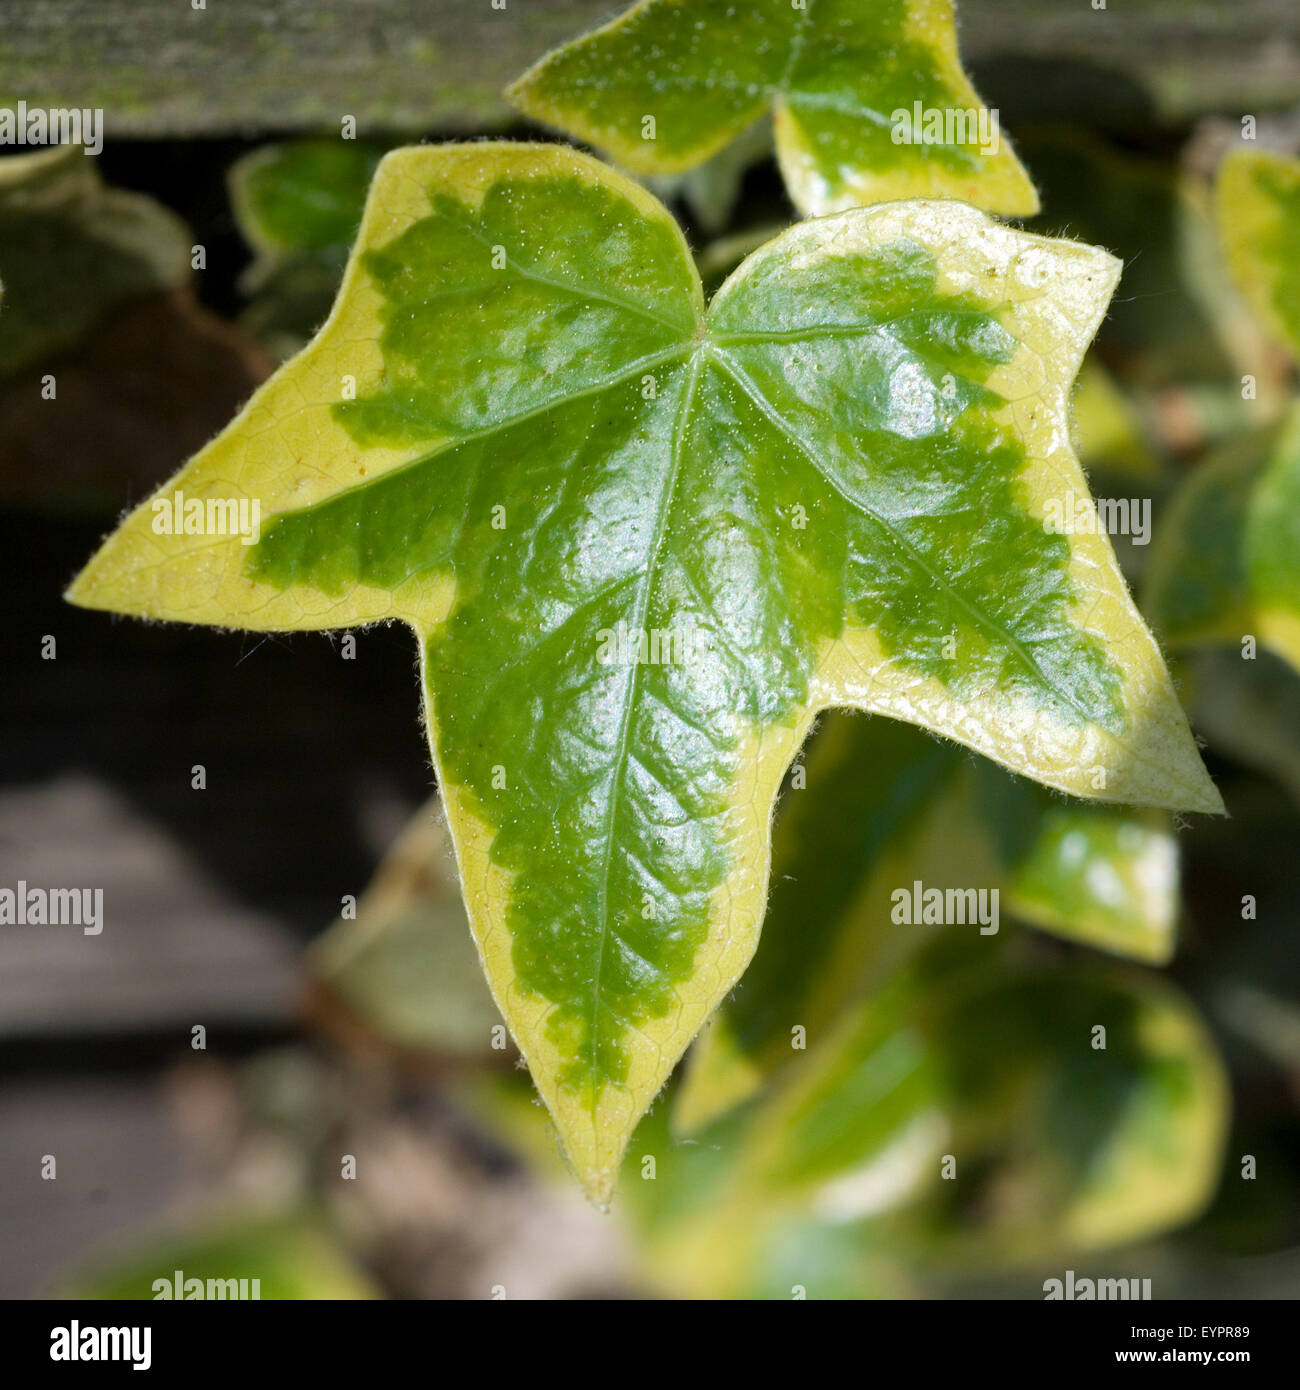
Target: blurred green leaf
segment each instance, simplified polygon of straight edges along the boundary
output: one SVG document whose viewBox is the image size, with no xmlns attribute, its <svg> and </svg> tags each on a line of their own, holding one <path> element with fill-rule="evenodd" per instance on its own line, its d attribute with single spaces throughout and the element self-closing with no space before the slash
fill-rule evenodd
<svg viewBox="0 0 1300 1390">
<path fill-rule="evenodd" d="M 257 287 L 250 302 L 239 316 L 239 325 L 276 362 L 283 362 L 300 351 L 327 316 L 337 293 L 342 273 L 340 268 L 308 258 L 298 258 L 279 265 L 261 267 L 255 279 Z"/>
<path fill-rule="evenodd" d="M 1261 651 L 1253 661 L 1244 660 L 1238 648 L 1210 648 L 1194 653 L 1189 683 L 1194 726 L 1215 749 L 1283 784 L 1300 806 L 1300 673 L 1268 651 Z"/>
<path fill-rule="evenodd" d="M 655 1238 L 650 1252 L 662 1281 L 687 1293 L 714 1297 L 772 1289 L 771 1260 L 800 1231 L 805 1249 L 838 1248 L 835 1282 L 809 1295 L 840 1293 L 845 1270 L 895 1265 L 894 1293 L 912 1270 L 943 1267 L 985 1270 L 1138 1240 L 1194 1219 L 1214 1193 L 1229 1112 L 1226 1079 L 1205 1028 L 1186 1000 L 1160 982 L 1107 969 L 1018 967 L 974 959 L 969 943 L 938 971 L 922 957 L 898 975 L 886 990 L 845 1017 L 832 1040 L 811 1052 L 752 1116 L 741 1135 L 723 1196 Z"/>
<path fill-rule="evenodd" d="M 1050 128 L 1032 133 L 1022 143 L 1023 154 L 1042 190 L 1045 211 L 1032 225 L 1048 233 L 1079 237 L 1108 248 L 1124 261 L 1123 276 L 1091 357 L 1104 364 L 1159 446 L 1181 457 L 1271 420 L 1287 405 L 1287 364 L 1270 347 L 1259 325 L 1234 288 L 1216 237 L 1208 189 L 1173 162 L 1130 154 L 1087 134 Z M 1254 399 L 1243 400 L 1241 378 L 1248 373 L 1254 378 Z M 1102 459 L 1084 459 L 1092 466 L 1103 467 Z"/>
<path fill-rule="evenodd" d="M 1270 333 L 1300 362 L 1300 160 L 1287 158 L 1266 150 L 1238 150 L 1226 157 L 1219 167 L 1215 193 L 1215 209 L 1218 231 L 1233 277 Z"/>
<path fill-rule="evenodd" d="M 966 814 L 975 834 L 986 838 L 993 860 L 991 874 L 1007 911 L 1022 921 L 1081 944 L 1155 964 L 1164 964 L 1172 956 L 1179 899 L 1178 851 L 1169 816 L 1159 811 L 1105 806 L 1059 797 L 986 761 L 977 760 L 965 766 Z"/>
<path fill-rule="evenodd" d="M 164 1240 L 149 1248 L 122 1255 L 67 1283 L 60 1291 L 65 1298 L 109 1300 L 151 1300 L 164 1297 L 176 1298 L 178 1283 L 186 1299 L 233 1299 L 241 1296 L 240 1281 L 248 1281 L 243 1290 L 251 1297 L 255 1279 L 259 1300 L 361 1300 L 382 1297 L 381 1292 L 319 1224 L 306 1216 L 228 1224 L 205 1233 Z"/>
<path fill-rule="evenodd" d="M 1175 495 L 1156 532 L 1143 610 L 1173 648 L 1219 643 L 1240 646 L 1248 636 L 1300 669 L 1300 409 L 1297 405 L 1283 425 L 1236 440 L 1199 465 Z"/>
<path fill-rule="evenodd" d="M 312 256 L 342 268 L 356 235 L 369 186 L 384 149 L 362 142 L 339 140 L 305 140 L 262 147 L 232 164 L 227 178 L 238 227 L 254 251 L 264 260 L 277 261 L 296 256 Z"/>
<path fill-rule="evenodd" d="M 1162 981 L 1073 963 L 1065 969 L 1025 971 L 956 998 L 940 1019 L 938 1033 L 953 1098 L 955 1151 L 980 1173 L 982 1157 L 991 1164 L 974 1191 L 958 1184 L 935 1187 L 947 1229 L 939 1238 L 950 1247 L 981 1259 L 997 1249 L 1016 1259 L 1047 1248 L 1090 1249 L 1136 1240 L 1193 1219 L 1214 1194 L 1229 1113 L 1226 1078 L 1207 1030 L 1191 1004 Z"/>
<path fill-rule="evenodd" d="M 645 183 L 663 200 L 681 199 L 703 231 L 710 234 L 718 234 L 730 221 L 740 197 L 746 172 L 754 165 L 773 155 L 772 127 L 766 122 L 758 122 L 704 163 L 684 173 L 646 177 Z M 770 239 L 774 231 L 762 240 Z"/>
<path fill-rule="evenodd" d="M 236 224 L 256 256 L 240 281 L 242 289 L 254 299 L 242 318 L 242 324 L 278 360 L 285 360 L 304 346 L 327 316 L 336 295 L 346 261 L 360 223 L 368 188 L 385 148 L 364 142 L 318 139 L 267 145 L 234 162 L 227 177 Z"/>
<path fill-rule="evenodd" d="M 797 1045 L 819 1039 L 846 1004 L 861 997 L 930 934 L 925 926 L 892 921 L 892 894 L 921 880 L 927 887 L 996 889 L 1007 913 L 1068 939 L 1147 961 L 1162 962 L 1171 955 L 1178 900 L 1177 851 L 1167 817 L 1161 813 L 1068 800 L 899 722 L 829 714 L 801 769 L 812 795 L 788 791 L 775 829 L 772 891 L 758 952 L 745 977 L 696 1045 L 678 1102 L 677 1124 L 689 1132 L 757 1091 L 771 1074 L 795 1058 Z"/>
<path fill-rule="evenodd" d="M 1105 246 L 1124 261 L 1123 277 L 1097 342 L 1110 366 L 1142 386 L 1181 385 L 1190 380 L 1220 381 L 1232 366 L 1214 322 L 1201 304 L 1186 274 L 1187 247 L 1199 220 L 1208 231 L 1208 221 L 1172 165 L 1119 152 L 1096 138 L 1073 131 L 1036 131 L 1021 142 L 1022 153 L 1042 191 L 1044 212 L 1034 221 L 1035 229 L 1051 235 L 1067 235 Z"/>
<path fill-rule="evenodd" d="M 493 1045 L 493 1029 L 503 1025 L 486 983 L 462 902 L 450 842 L 439 802 L 435 798 L 424 806 L 391 849 L 356 907 L 356 920 L 340 919 L 314 944 L 309 958 L 313 974 L 322 989 L 368 1028 L 395 1047 L 436 1057 L 481 1062 L 513 1054 Z"/>
<path fill-rule="evenodd" d="M 1144 437 L 1138 412 L 1093 350 L 1086 356 L 1077 379 L 1072 401 L 1073 428 L 1072 435 L 1079 458 L 1088 471 L 1100 470 L 1114 477 L 1149 485 L 1158 483 L 1164 475 L 1163 465 Z"/>
<path fill-rule="evenodd" d="M 113 306 L 144 293 L 184 285 L 190 278 L 191 236 L 182 220 L 150 198 L 105 186 L 94 160 L 74 146 L 61 147 L 0 159 L 0 276 L 5 284 L 0 314 L 0 374 L 9 374 L 75 342 Z"/>
</svg>

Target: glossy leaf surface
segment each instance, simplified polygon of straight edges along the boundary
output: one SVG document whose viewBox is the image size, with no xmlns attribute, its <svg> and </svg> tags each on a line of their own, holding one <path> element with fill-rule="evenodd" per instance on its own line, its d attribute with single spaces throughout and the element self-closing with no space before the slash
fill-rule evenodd
<svg viewBox="0 0 1300 1390">
<path fill-rule="evenodd" d="M 1068 386 L 1116 279 L 1105 252 L 1020 234 L 955 203 L 897 203 L 797 226 L 746 260 L 708 307 L 677 225 L 646 191 L 589 158 L 555 147 L 478 143 L 398 151 L 382 161 L 336 307 L 313 344 L 261 389 L 231 426 L 117 530 L 71 588 L 73 602 L 140 615 L 261 630 L 338 628 L 398 617 L 420 635 L 429 735 L 473 927 L 494 993 L 590 1191 L 608 1196 L 627 1135 L 700 1025 L 741 974 L 753 951 L 766 900 L 770 811 L 780 779 L 818 709 L 841 703 L 924 725 L 1052 786 L 1110 800 L 1218 810 L 1157 648 L 1133 606 L 1104 537 L 1053 534 L 1042 520 L 1049 495 L 1087 489 L 1068 440 Z M 182 499 L 259 504 L 257 535 L 167 530 L 164 507 Z"/>
</svg>

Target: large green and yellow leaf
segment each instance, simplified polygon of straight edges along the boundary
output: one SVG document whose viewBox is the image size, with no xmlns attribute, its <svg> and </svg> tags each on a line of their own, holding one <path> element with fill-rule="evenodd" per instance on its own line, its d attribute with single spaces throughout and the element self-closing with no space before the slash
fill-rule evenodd
<svg viewBox="0 0 1300 1390">
<path fill-rule="evenodd" d="M 1176 493 L 1155 535 L 1144 608 L 1166 641 L 1177 647 L 1228 643 L 1250 653 L 1249 639 L 1272 650 L 1300 671 L 1300 410 L 1298 406 L 1281 426 L 1239 438 L 1202 463 Z"/>
<path fill-rule="evenodd" d="M 1234 151 L 1220 165 L 1215 192 L 1216 222 L 1232 276 L 1269 331 L 1300 361 L 1300 160 L 1287 158 L 1269 151 Z"/>
<path fill-rule="evenodd" d="M 1116 265 L 1104 252 L 1018 233 L 954 202 L 895 203 L 796 226 L 748 259 L 705 309 L 696 271 L 676 224 L 644 189 L 587 157 L 554 146 L 480 144 L 397 151 L 382 161 L 336 307 L 314 342 L 260 390 L 228 429 L 121 525 L 71 587 L 72 602 L 145 616 L 262 630 L 338 628 L 401 618 L 419 634 L 430 740 L 472 925 L 493 991 L 590 1191 L 608 1196 L 627 1135 L 696 1031 L 749 963 L 766 903 L 770 812 L 781 777 L 819 709 L 845 704 L 924 725 L 1053 787 L 1106 800 L 1220 810 L 1158 651 L 1134 607 L 1103 536 L 1054 534 L 1044 523 L 1049 497 L 1087 489 L 1068 439 L 1068 385 L 1115 282 Z M 258 534 L 213 534 L 239 499 L 259 506 Z M 166 532 L 178 491 L 198 531 Z"/>
<path fill-rule="evenodd" d="M 112 307 L 137 295 L 183 285 L 190 278 L 191 238 L 182 220 L 150 198 L 106 186 L 94 161 L 79 146 L 62 146 L 0 160 L 0 276 L 4 283 L 4 299 L 0 314 L 0 374 L 10 373 L 76 341 Z"/>
<path fill-rule="evenodd" d="M 642 0 L 619 19 L 550 53 L 507 90 L 507 96 L 523 113 L 597 146 L 637 173 L 668 175 L 688 170 L 711 158 L 771 110 L 777 151 L 789 195 L 803 214 L 817 216 L 864 204 L 919 197 L 957 198 L 996 213 L 1027 215 L 1038 211 L 1036 191 L 999 129 L 997 114 L 985 109 L 959 64 L 952 0 L 761 0 L 744 6 L 721 0 Z"/>
</svg>

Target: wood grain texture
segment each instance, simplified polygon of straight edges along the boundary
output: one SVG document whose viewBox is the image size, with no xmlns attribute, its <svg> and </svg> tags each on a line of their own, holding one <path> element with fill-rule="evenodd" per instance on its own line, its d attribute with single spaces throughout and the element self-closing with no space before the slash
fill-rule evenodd
<svg viewBox="0 0 1300 1390">
<path fill-rule="evenodd" d="M 336 128 L 344 115 L 354 116 L 362 133 L 458 133 L 499 129 L 512 119 L 499 91 L 550 47 L 616 15 L 624 7 L 609 0 L 506 0 L 502 11 L 483 0 L 216 0 L 200 11 L 178 0 L 40 0 L 7 7 L 0 61 L 0 104 L 102 106 L 109 136 L 245 135 Z M 1171 120 L 1211 111 L 1262 110 L 1300 100 L 1300 9 L 1290 0 L 1117 0 L 1098 11 L 1086 0 L 969 0 L 958 7 L 962 50 L 992 99 L 1023 100 L 1027 84 L 1036 105 L 1067 90 L 1046 72 L 1093 73 L 1095 80 L 1069 85 L 1074 114 L 1105 120 L 1138 91 L 1157 116 Z"/>
</svg>

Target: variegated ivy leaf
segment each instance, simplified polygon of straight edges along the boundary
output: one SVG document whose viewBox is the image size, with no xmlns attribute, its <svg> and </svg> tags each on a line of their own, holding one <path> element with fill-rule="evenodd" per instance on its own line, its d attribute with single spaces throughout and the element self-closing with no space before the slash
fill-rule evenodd
<svg viewBox="0 0 1300 1390">
<path fill-rule="evenodd" d="M 1269 331 L 1300 361 L 1300 161 L 1262 150 L 1233 152 L 1220 165 L 1215 192 L 1215 212 L 1220 236 L 1233 277 Z"/>
<path fill-rule="evenodd" d="M 1155 535 L 1144 608 L 1169 644 L 1180 647 L 1223 643 L 1239 646 L 1247 658 L 1254 652 L 1251 643 L 1268 647 L 1300 671 L 1300 406 L 1279 426 L 1234 441 L 1201 464 L 1175 495 Z"/>
<path fill-rule="evenodd" d="M 675 1124 L 692 1132 L 750 1096 L 826 1034 L 840 1013 L 879 985 L 893 967 L 929 940 L 934 928 L 915 917 L 913 888 L 984 892 L 989 921 L 977 921 L 978 896 L 970 920 L 961 930 L 990 944 L 1017 918 L 1072 940 L 1159 964 L 1170 958 L 1178 901 L 1177 851 L 1163 813 L 1063 800 L 983 759 L 971 760 L 955 748 L 896 721 L 831 715 L 802 763 L 801 790 L 789 791 L 774 833 L 772 890 L 759 949 L 744 978 L 697 1042 L 676 1101 Z"/>
<path fill-rule="evenodd" d="M 741 6 L 729 0 L 642 0 L 613 23 L 552 52 L 508 89 L 506 95 L 525 114 L 598 146 L 635 173 L 678 174 L 709 159 L 771 110 L 779 164 L 792 200 L 804 215 L 818 216 L 865 204 L 915 197 L 953 197 L 1001 214 L 1028 215 L 1038 211 L 1037 193 L 1000 130 L 998 116 L 983 105 L 959 64 L 952 0 L 760 0 Z"/>
<path fill-rule="evenodd" d="M 261 259 L 273 260 L 310 255 L 342 268 L 355 237 L 370 182 L 383 151 L 373 145 L 352 141 L 321 139 L 264 146 L 234 162 L 227 174 L 233 209 L 241 233 Z"/>
<path fill-rule="evenodd" d="M 0 315 L 0 374 L 13 372 L 76 341 L 112 307 L 131 297 L 184 285 L 190 278 L 191 236 L 182 220 L 148 197 L 106 186 L 95 163 L 79 146 L 59 146 L 30 154 L 0 158 L 0 273 L 6 289 Z"/>
<path fill-rule="evenodd" d="M 1230 1108 L 1226 1072 L 1206 1023 L 1185 995 L 1158 978 L 1072 963 L 1068 968 L 1008 971 L 981 989 L 954 988 L 941 997 L 932 1035 L 947 1065 L 953 1152 L 966 1155 L 965 1183 L 934 1182 L 922 1247 L 938 1245 L 949 1258 L 1028 1260 L 1055 1251 L 1099 1249 L 1140 1240 L 1195 1219 L 1214 1194 L 1222 1162 Z"/>
<path fill-rule="evenodd" d="M 264 146 L 235 162 L 226 175 L 238 229 L 256 255 L 240 280 L 241 291 L 255 297 L 240 322 L 280 361 L 301 349 L 328 314 L 361 219 L 368 187 L 383 151 L 376 146 L 354 141 L 321 139 Z"/>
<path fill-rule="evenodd" d="M 262 630 L 338 628 L 399 617 L 420 636 L 428 729 L 472 925 L 494 993 L 590 1192 L 609 1195 L 627 1135 L 692 1037 L 750 960 L 765 905 L 771 806 L 782 775 L 819 708 L 849 704 L 926 725 L 1045 782 L 1086 796 L 1219 810 L 1157 649 L 1131 602 L 1103 536 L 1054 534 L 1044 523 L 1047 498 L 1087 490 L 1067 437 L 1068 384 L 1116 280 L 1106 253 L 1018 233 L 954 202 L 894 203 L 795 227 L 748 259 L 708 306 L 677 224 L 643 188 L 589 158 L 555 146 L 476 144 L 399 150 L 381 163 L 336 307 L 314 342 L 260 390 L 232 425 L 112 535 L 69 591 L 74 603 L 149 616 Z"/>
</svg>

